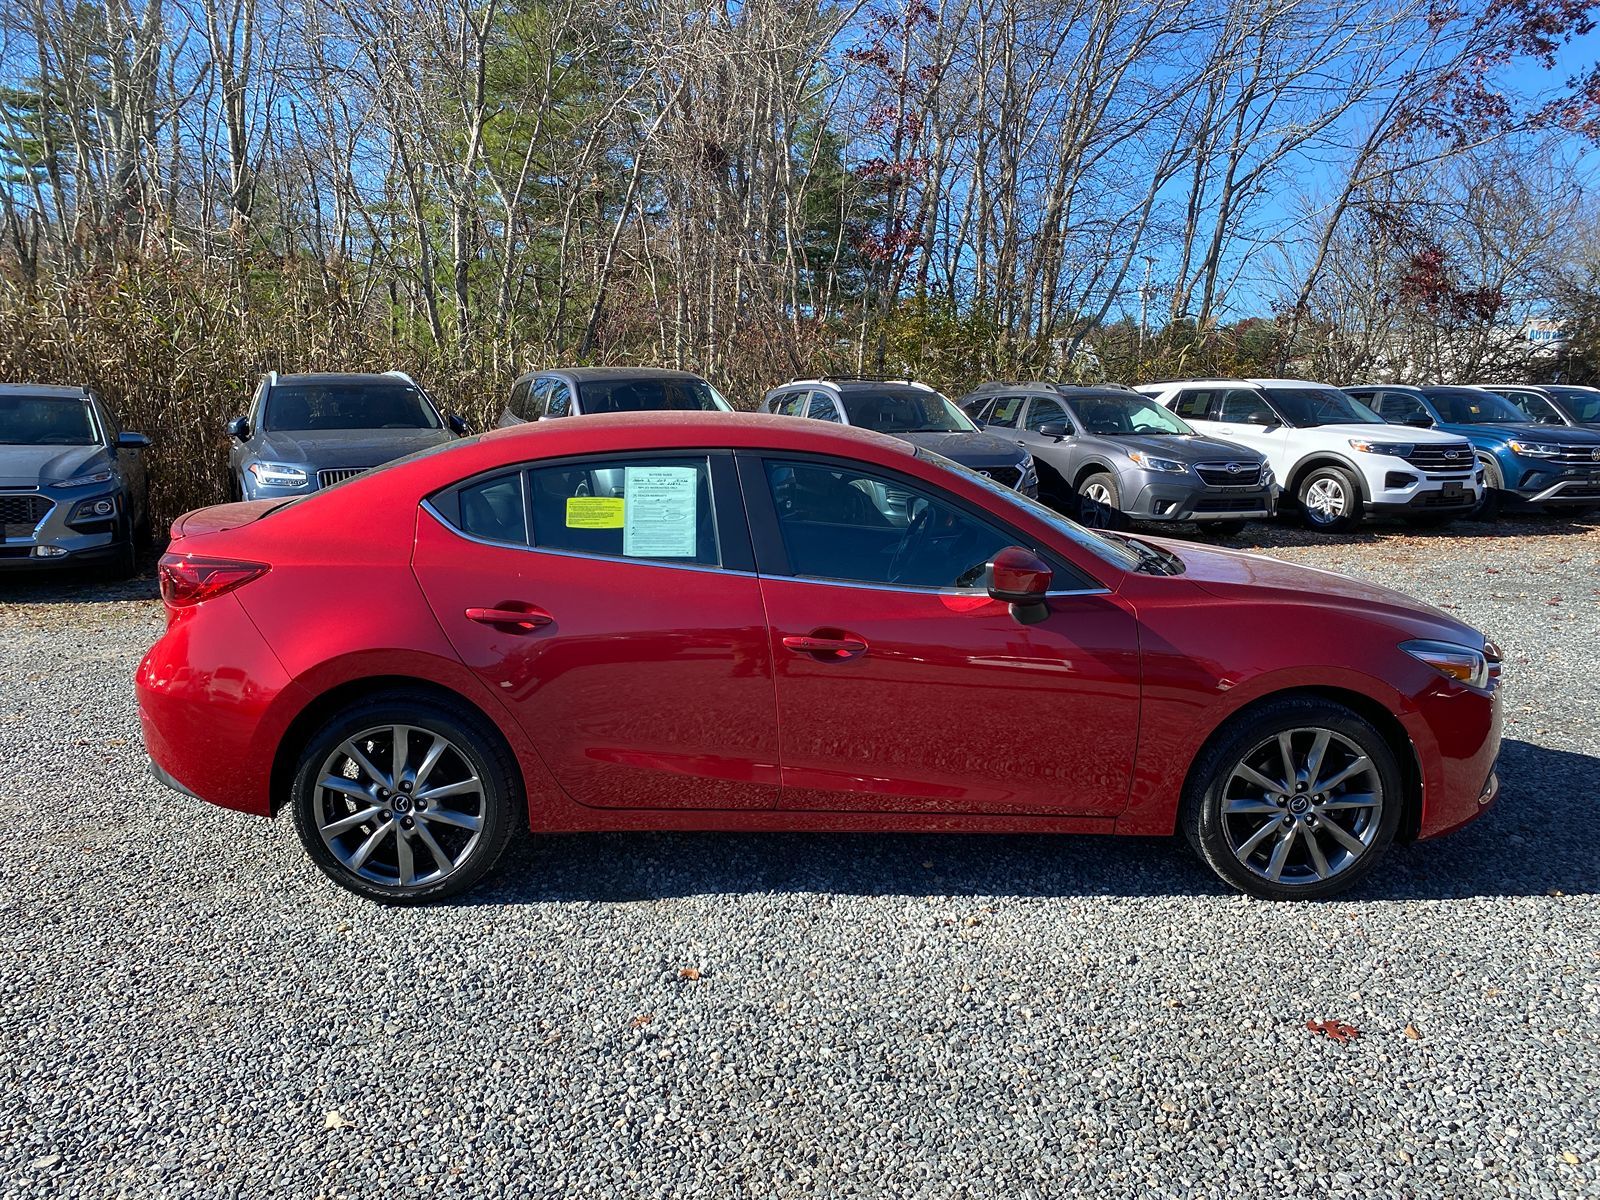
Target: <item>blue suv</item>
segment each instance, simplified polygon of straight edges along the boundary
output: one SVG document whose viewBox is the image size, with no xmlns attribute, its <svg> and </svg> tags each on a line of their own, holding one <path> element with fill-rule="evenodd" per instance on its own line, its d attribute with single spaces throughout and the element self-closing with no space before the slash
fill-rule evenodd
<svg viewBox="0 0 1600 1200">
<path fill-rule="evenodd" d="M 1388 421 L 1463 435 L 1474 447 L 1485 474 L 1484 500 L 1477 515 L 1491 517 L 1506 503 L 1541 506 L 1573 516 L 1600 508 L 1600 431 L 1535 422 L 1503 396 L 1481 388 L 1458 386 L 1361 385 L 1342 389 L 1364 401 Z"/>
</svg>

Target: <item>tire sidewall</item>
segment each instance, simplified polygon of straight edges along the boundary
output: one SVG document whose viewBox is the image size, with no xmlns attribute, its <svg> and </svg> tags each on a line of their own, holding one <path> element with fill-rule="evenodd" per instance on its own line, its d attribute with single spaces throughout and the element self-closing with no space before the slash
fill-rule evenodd
<svg viewBox="0 0 1600 1200">
<path fill-rule="evenodd" d="M 1088 499 L 1085 491 L 1092 485 L 1098 483 L 1105 487 L 1110 497 L 1110 501 L 1102 523 L 1094 527 L 1112 530 L 1120 528 L 1126 521 L 1121 510 L 1121 495 L 1117 479 L 1111 473 L 1099 472 L 1085 478 L 1079 489 L 1078 498 L 1080 519 L 1087 506 L 1097 506 L 1095 502 Z"/>
<path fill-rule="evenodd" d="M 1355 712 L 1331 701 L 1305 698 L 1274 702 L 1236 716 L 1222 734 L 1204 752 L 1182 805 L 1181 819 L 1187 839 L 1208 865 L 1228 884 L 1260 899 L 1318 899 L 1344 892 L 1361 882 L 1382 860 L 1398 832 L 1406 801 L 1402 774 L 1392 749 L 1379 731 Z M 1327 881 L 1299 886 L 1277 885 L 1249 871 L 1235 856 L 1227 841 L 1221 815 L 1222 795 L 1234 767 L 1247 752 L 1282 731 L 1309 727 L 1327 728 L 1355 742 L 1377 767 L 1386 800 L 1375 840 L 1358 863 Z"/>
<path fill-rule="evenodd" d="M 1322 532 L 1343 532 L 1352 528 L 1361 520 L 1362 502 L 1359 487 L 1351 473 L 1342 468 L 1333 466 L 1316 467 L 1303 478 L 1298 489 L 1297 497 L 1304 524 L 1310 529 Z M 1312 510 L 1306 503 L 1305 497 L 1314 483 L 1325 478 L 1336 480 L 1346 493 L 1347 503 L 1344 514 L 1327 521 L 1321 521 L 1311 516 Z"/>
<path fill-rule="evenodd" d="M 382 697 L 353 705 L 330 718 L 307 740 L 298 757 L 291 788 L 290 800 L 296 832 L 315 866 L 337 884 L 365 898 L 392 905 L 414 905 L 444 899 L 464 892 L 483 879 L 496 865 L 512 835 L 519 795 L 508 754 L 480 717 L 433 700 Z M 470 859 L 445 878 L 426 887 L 402 892 L 364 879 L 348 870 L 323 842 L 317 820 L 317 782 L 323 761 L 346 739 L 364 730 L 388 724 L 400 724 L 444 735 L 462 752 L 485 785 L 484 823 Z"/>
</svg>

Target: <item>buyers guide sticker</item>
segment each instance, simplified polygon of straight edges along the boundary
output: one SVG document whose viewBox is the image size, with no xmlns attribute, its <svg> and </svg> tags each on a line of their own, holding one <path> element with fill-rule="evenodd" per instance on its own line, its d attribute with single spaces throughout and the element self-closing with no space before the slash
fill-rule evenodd
<svg viewBox="0 0 1600 1200">
<path fill-rule="evenodd" d="M 626 468 L 625 488 L 624 555 L 630 557 L 663 558 L 694 557 L 696 551 L 698 467 L 637 466 Z"/>
<path fill-rule="evenodd" d="M 582 529 L 615 529 L 624 527 L 625 500 L 620 497 L 575 496 L 567 498 L 565 522 L 567 528 Z"/>
</svg>

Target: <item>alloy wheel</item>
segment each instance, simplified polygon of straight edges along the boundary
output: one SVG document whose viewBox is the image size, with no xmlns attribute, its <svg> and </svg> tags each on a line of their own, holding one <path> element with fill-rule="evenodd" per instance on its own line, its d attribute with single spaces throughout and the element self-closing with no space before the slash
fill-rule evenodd
<svg viewBox="0 0 1600 1200">
<path fill-rule="evenodd" d="M 476 850 L 487 812 L 486 787 L 463 750 L 447 737 L 426 728 L 399 724 L 370 728 L 343 741 L 323 760 L 315 784 L 315 823 L 322 842 L 345 869 L 367 881 L 392 889 L 411 889 L 437 884 L 458 870 Z"/>
<path fill-rule="evenodd" d="M 1345 486 L 1338 479 L 1326 476 L 1313 481 L 1306 490 L 1302 503 L 1314 521 L 1324 524 L 1331 523 L 1345 515 L 1349 504 L 1349 498 Z"/>
<path fill-rule="evenodd" d="M 1272 883 L 1287 886 L 1318 884 L 1349 871 L 1370 851 L 1379 833 L 1386 799 L 1379 769 L 1355 741 L 1331 729 L 1308 727 L 1282 731 L 1256 745 L 1235 764 L 1222 790 L 1221 814 L 1224 837 L 1231 852 L 1244 869 Z"/>
<path fill-rule="evenodd" d="M 1080 523 L 1092 528 L 1106 528 L 1111 524 L 1110 515 L 1114 507 L 1111 493 L 1102 483 L 1092 482 L 1084 487 L 1081 496 L 1086 503 L 1081 505 Z"/>
</svg>

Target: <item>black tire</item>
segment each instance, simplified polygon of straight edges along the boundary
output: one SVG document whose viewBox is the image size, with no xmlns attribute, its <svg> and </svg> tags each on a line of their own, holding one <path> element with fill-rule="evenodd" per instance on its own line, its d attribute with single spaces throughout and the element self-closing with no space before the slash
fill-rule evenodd
<svg viewBox="0 0 1600 1200">
<path fill-rule="evenodd" d="M 1326 533 L 1348 532 L 1361 522 L 1364 505 L 1358 481 L 1349 471 L 1341 467 L 1329 465 L 1314 468 L 1302 478 L 1296 492 L 1303 522 L 1307 528 Z M 1330 499 L 1337 497 L 1337 509 L 1327 507 L 1317 501 L 1323 493 Z"/>
<path fill-rule="evenodd" d="M 1109 530 L 1124 529 L 1129 521 L 1121 508 L 1120 488 L 1115 477 L 1108 473 L 1101 472 L 1087 476 L 1080 484 L 1078 490 L 1078 522 L 1088 527 Z M 1090 492 L 1097 493 L 1097 498 L 1091 498 Z"/>
<path fill-rule="evenodd" d="M 1502 513 L 1505 502 L 1504 482 L 1502 474 L 1497 464 L 1491 461 L 1483 461 L 1482 466 L 1484 477 L 1483 493 L 1478 505 L 1470 513 L 1471 519 L 1478 521 L 1490 521 L 1498 518 Z"/>
<path fill-rule="evenodd" d="M 1236 715 L 1212 738 L 1195 763 L 1180 806 L 1179 824 L 1195 852 L 1224 882 L 1261 900 L 1318 899 L 1341 893 L 1364 879 L 1377 865 L 1393 841 L 1408 800 L 1393 751 L 1374 725 L 1344 705 L 1314 697 L 1291 696 L 1265 702 Z M 1292 746 L 1309 752 L 1320 730 L 1331 734 L 1323 765 L 1337 752 L 1333 773 L 1354 761 L 1356 750 L 1370 763 L 1352 778 L 1351 787 L 1369 786 L 1375 775 L 1377 789 L 1359 794 L 1350 790 L 1323 793 L 1335 807 L 1324 811 L 1312 801 L 1313 793 L 1276 794 L 1288 803 L 1274 804 L 1275 794 L 1266 791 L 1258 807 L 1223 817 L 1224 800 L 1240 805 L 1257 805 L 1253 796 L 1227 795 L 1229 788 L 1250 790 L 1252 783 L 1234 773 L 1252 761 L 1269 763 L 1279 735 L 1289 731 Z M 1346 835 L 1365 846 L 1359 855 L 1344 850 L 1318 822 L 1334 821 Z M 1266 877 L 1271 865 L 1268 848 L 1289 842 L 1278 882 Z M 1305 840 L 1314 839 L 1332 873 L 1322 878 Z M 1376 821 L 1368 809 L 1347 805 L 1351 799 L 1373 798 L 1379 801 Z M 1289 837 L 1286 821 L 1300 826 Z M 1292 870 L 1290 883 L 1281 879 Z M 1250 847 L 1257 835 L 1265 839 Z M 1280 768 L 1272 780 L 1284 776 Z"/>
<path fill-rule="evenodd" d="M 1202 532 L 1215 536 L 1224 538 L 1236 536 L 1242 532 L 1247 524 L 1246 520 L 1227 520 L 1223 521 L 1200 522 L 1199 527 Z"/>
<path fill-rule="evenodd" d="M 356 704 L 329 719 L 310 737 L 298 758 L 292 782 L 291 802 L 296 830 L 313 863 L 334 882 L 362 897 L 390 905 L 412 905 L 445 899 L 469 890 L 492 871 L 509 843 L 523 796 L 517 771 L 503 742 L 482 717 L 463 706 L 430 697 L 388 692 Z M 377 792 L 355 760 L 346 756 L 341 778 L 373 798 L 358 801 L 346 793 L 319 786 L 322 770 L 344 745 L 361 739 L 383 759 L 383 741 L 362 739 L 365 733 L 385 734 L 397 726 L 409 731 L 400 784 L 404 791 L 406 769 L 422 783 L 441 777 L 431 788 L 471 786 L 455 776 L 475 778 L 481 789 L 466 813 L 434 800 L 432 817 L 421 816 L 428 787 L 415 787 L 415 794 L 402 798 L 399 790 Z M 374 844 L 358 870 L 336 854 L 323 835 L 323 826 L 353 819 L 364 806 L 376 811 L 374 817 L 332 837 Z M 448 744 L 429 773 L 417 774 L 431 747 L 430 737 L 443 738 Z M 454 865 L 445 871 L 424 840 L 440 846 Z M 403 884 L 401 839 L 415 882 Z M 391 739 L 387 766 L 379 768 L 393 787 Z M 476 830 L 456 824 L 461 817 L 478 819 Z M 431 862 L 433 879 L 416 869 Z"/>
</svg>

